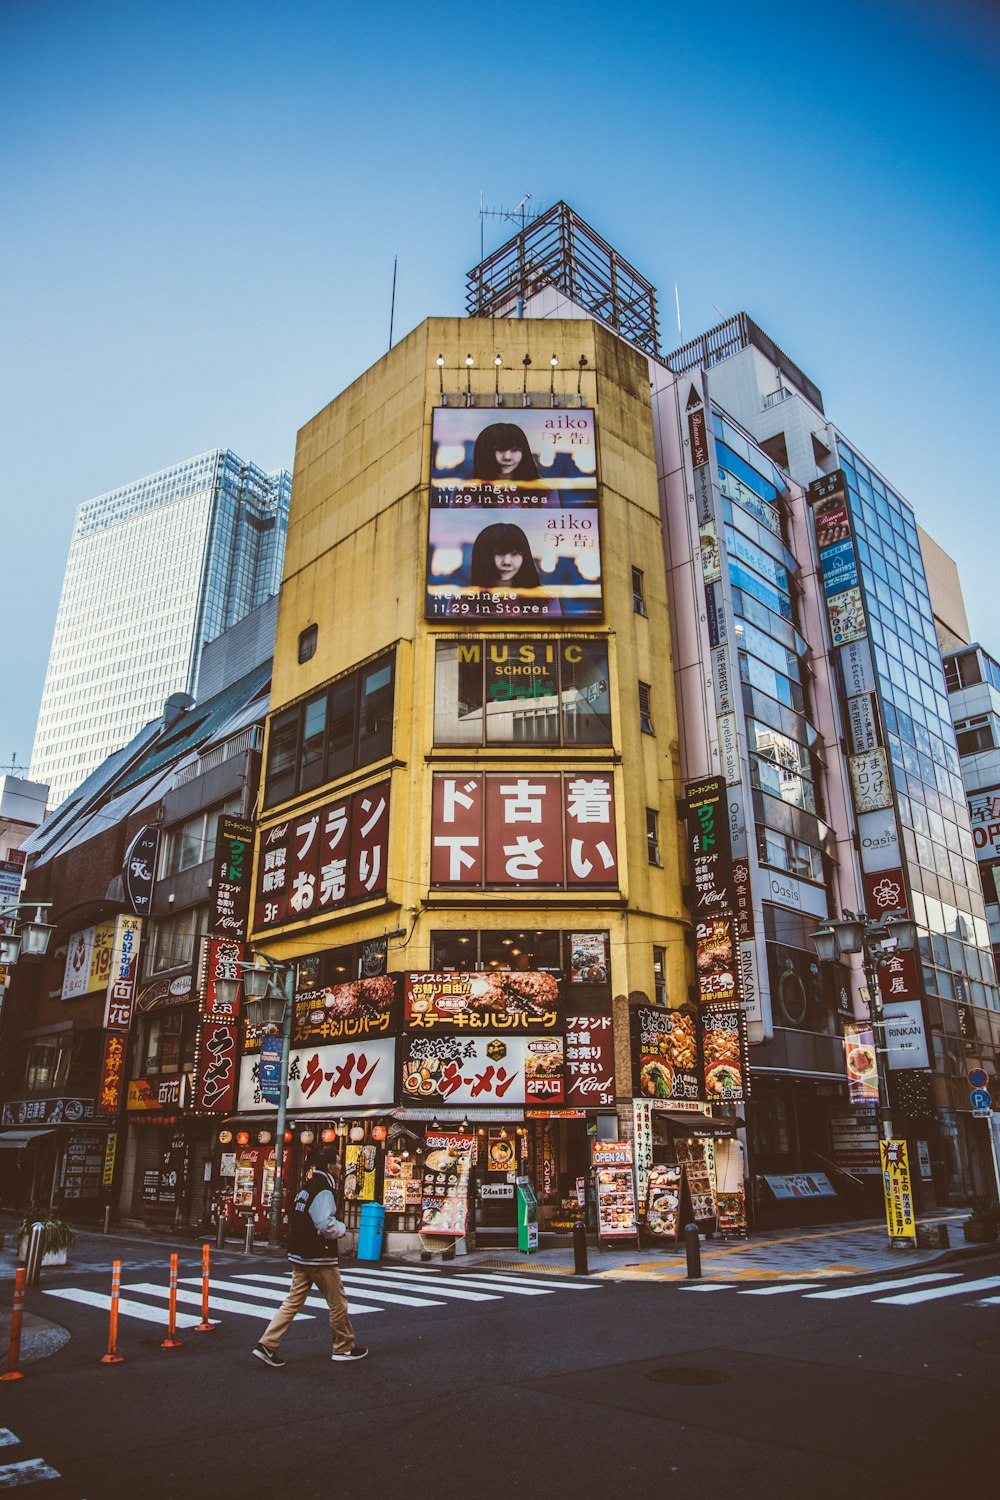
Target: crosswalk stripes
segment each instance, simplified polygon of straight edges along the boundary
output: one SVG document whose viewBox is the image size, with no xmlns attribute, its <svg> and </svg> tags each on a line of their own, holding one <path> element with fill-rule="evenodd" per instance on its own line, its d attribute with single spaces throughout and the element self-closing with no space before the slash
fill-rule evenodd
<svg viewBox="0 0 1000 1500">
<path fill-rule="evenodd" d="M 4 1463 L 0 1462 L 0 1490 L 15 1488 L 42 1481 L 62 1479 L 61 1473 L 41 1458 L 20 1459 Z M 19 1447 L 22 1441 L 9 1429 L 0 1427 L 0 1448 L 6 1449 Z"/>
<path fill-rule="evenodd" d="M 431 1268 L 375 1266 L 341 1269 L 351 1317 L 381 1313 L 389 1306 L 441 1309 L 449 1304 L 502 1302 L 505 1298 L 548 1296 L 566 1291 L 599 1290 L 598 1284 L 564 1280 L 550 1282 L 512 1275 L 502 1277 L 484 1273 L 450 1273 Z M 235 1271 L 229 1279 L 212 1280 L 210 1291 L 210 1316 L 231 1315 L 268 1320 L 286 1296 L 290 1283 L 290 1275 Z M 122 1284 L 118 1316 L 164 1325 L 170 1289 L 166 1284 L 129 1280 Z M 201 1277 L 185 1276 L 177 1280 L 178 1330 L 194 1327 L 201 1319 L 179 1309 L 201 1305 Z M 106 1292 L 77 1287 L 46 1287 L 44 1294 L 108 1312 L 111 1298 Z M 322 1295 L 309 1294 L 303 1308 L 326 1314 L 327 1306 Z M 304 1310 L 299 1316 L 311 1320 L 316 1313 Z"/>
<path fill-rule="evenodd" d="M 681 1285 L 678 1290 L 690 1292 L 729 1292 L 739 1296 L 770 1296 L 799 1293 L 803 1300 L 837 1300 L 866 1297 L 872 1302 L 888 1306 L 911 1306 L 930 1301 L 957 1297 L 1000 1288 L 1000 1275 L 970 1280 L 959 1271 L 927 1273 L 893 1278 L 888 1280 L 816 1290 L 815 1283 L 791 1281 L 754 1288 L 728 1283 L 693 1283 Z M 976 1301 L 977 1306 L 1000 1305 L 1000 1295 Z M 895 1293 L 880 1297 L 879 1293 Z"/>
</svg>

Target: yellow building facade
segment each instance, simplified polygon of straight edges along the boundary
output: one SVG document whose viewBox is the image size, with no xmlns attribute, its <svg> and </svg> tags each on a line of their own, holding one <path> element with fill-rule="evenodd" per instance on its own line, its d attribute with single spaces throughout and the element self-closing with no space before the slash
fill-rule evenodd
<svg viewBox="0 0 1000 1500">
<path fill-rule="evenodd" d="M 420 1136 L 449 1120 L 514 1142 L 540 1201 L 542 1225 L 564 1221 L 592 1139 L 625 1133 L 637 1084 L 630 1047 L 629 1003 L 685 1005 L 692 976 L 677 800 L 681 794 L 660 515 L 647 362 L 593 321 L 428 319 L 303 427 L 298 436 L 255 857 L 250 944 L 299 968 L 289 1119 L 351 1118 Z M 448 974 L 521 975 L 508 986 L 507 1047 L 496 1035 L 486 1064 L 482 1016 L 456 1023 L 463 1004 Z M 381 972 L 419 977 L 385 1001 L 387 1019 L 348 1027 L 352 1002 L 340 985 Z M 434 1038 L 457 1035 L 465 1045 L 464 1083 L 443 1089 Z M 376 1052 L 383 1075 L 374 1096 L 355 1087 Z M 573 1021 L 608 1017 L 600 1044 Z M 532 1098 L 513 1076 L 520 1062 L 537 1077 Z M 244 1076 L 240 1106 L 251 1107 L 251 1080 Z M 485 1200 L 477 1229 L 490 1232 Z M 353 1076 L 342 1074 L 349 1042 Z M 492 1213 L 500 1231 L 508 1204 Z"/>
</svg>

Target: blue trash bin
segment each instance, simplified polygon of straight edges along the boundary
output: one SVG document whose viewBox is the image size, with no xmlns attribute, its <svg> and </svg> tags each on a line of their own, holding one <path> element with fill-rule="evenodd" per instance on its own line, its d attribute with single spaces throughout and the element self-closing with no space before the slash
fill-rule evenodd
<svg viewBox="0 0 1000 1500">
<path fill-rule="evenodd" d="M 356 1257 L 358 1261 L 377 1261 L 381 1258 L 385 1214 L 385 1210 L 382 1204 L 370 1202 L 362 1205 L 361 1209 Z"/>
</svg>

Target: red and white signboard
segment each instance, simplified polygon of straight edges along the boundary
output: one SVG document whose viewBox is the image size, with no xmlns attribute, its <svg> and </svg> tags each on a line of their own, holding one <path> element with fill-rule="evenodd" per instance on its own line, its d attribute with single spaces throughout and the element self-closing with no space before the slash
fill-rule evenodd
<svg viewBox="0 0 1000 1500">
<path fill-rule="evenodd" d="M 551 887 L 618 886 L 614 791 L 612 775 L 580 771 L 560 774 L 497 773 L 480 776 L 435 775 L 433 784 L 431 884 L 467 886 L 546 886 Z"/>
<path fill-rule="evenodd" d="M 256 880 L 254 925 L 257 929 L 330 911 L 384 894 L 387 884 L 390 784 L 386 782 L 337 800 L 261 832 Z"/>
<path fill-rule="evenodd" d="M 569 1015 L 566 1019 L 565 1049 L 566 1065 L 566 1105 L 593 1108 L 615 1105 L 614 1053 L 611 1015 Z"/>
<path fill-rule="evenodd" d="M 289 1061 L 287 1108 L 341 1111 L 394 1104 L 395 1039 L 365 1039 L 356 1042 L 293 1048 Z M 241 1062 L 238 1102 L 238 1111 L 273 1111 L 274 1106 L 265 1100 L 260 1091 L 258 1074 L 259 1054 L 246 1054 Z"/>
</svg>

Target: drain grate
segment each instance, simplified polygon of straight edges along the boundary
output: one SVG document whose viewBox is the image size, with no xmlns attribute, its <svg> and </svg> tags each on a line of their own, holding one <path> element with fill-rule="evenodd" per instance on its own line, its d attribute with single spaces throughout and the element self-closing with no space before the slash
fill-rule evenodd
<svg viewBox="0 0 1000 1500">
<path fill-rule="evenodd" d="M 658 1369 L 646 1372 L 644 1378 L 654 1383 L 696 1386 L 708 1386 L 726 1383 L 730 1377 L 723 1371 L 708 1368 L 690 1367 Z"/>
</svg>

